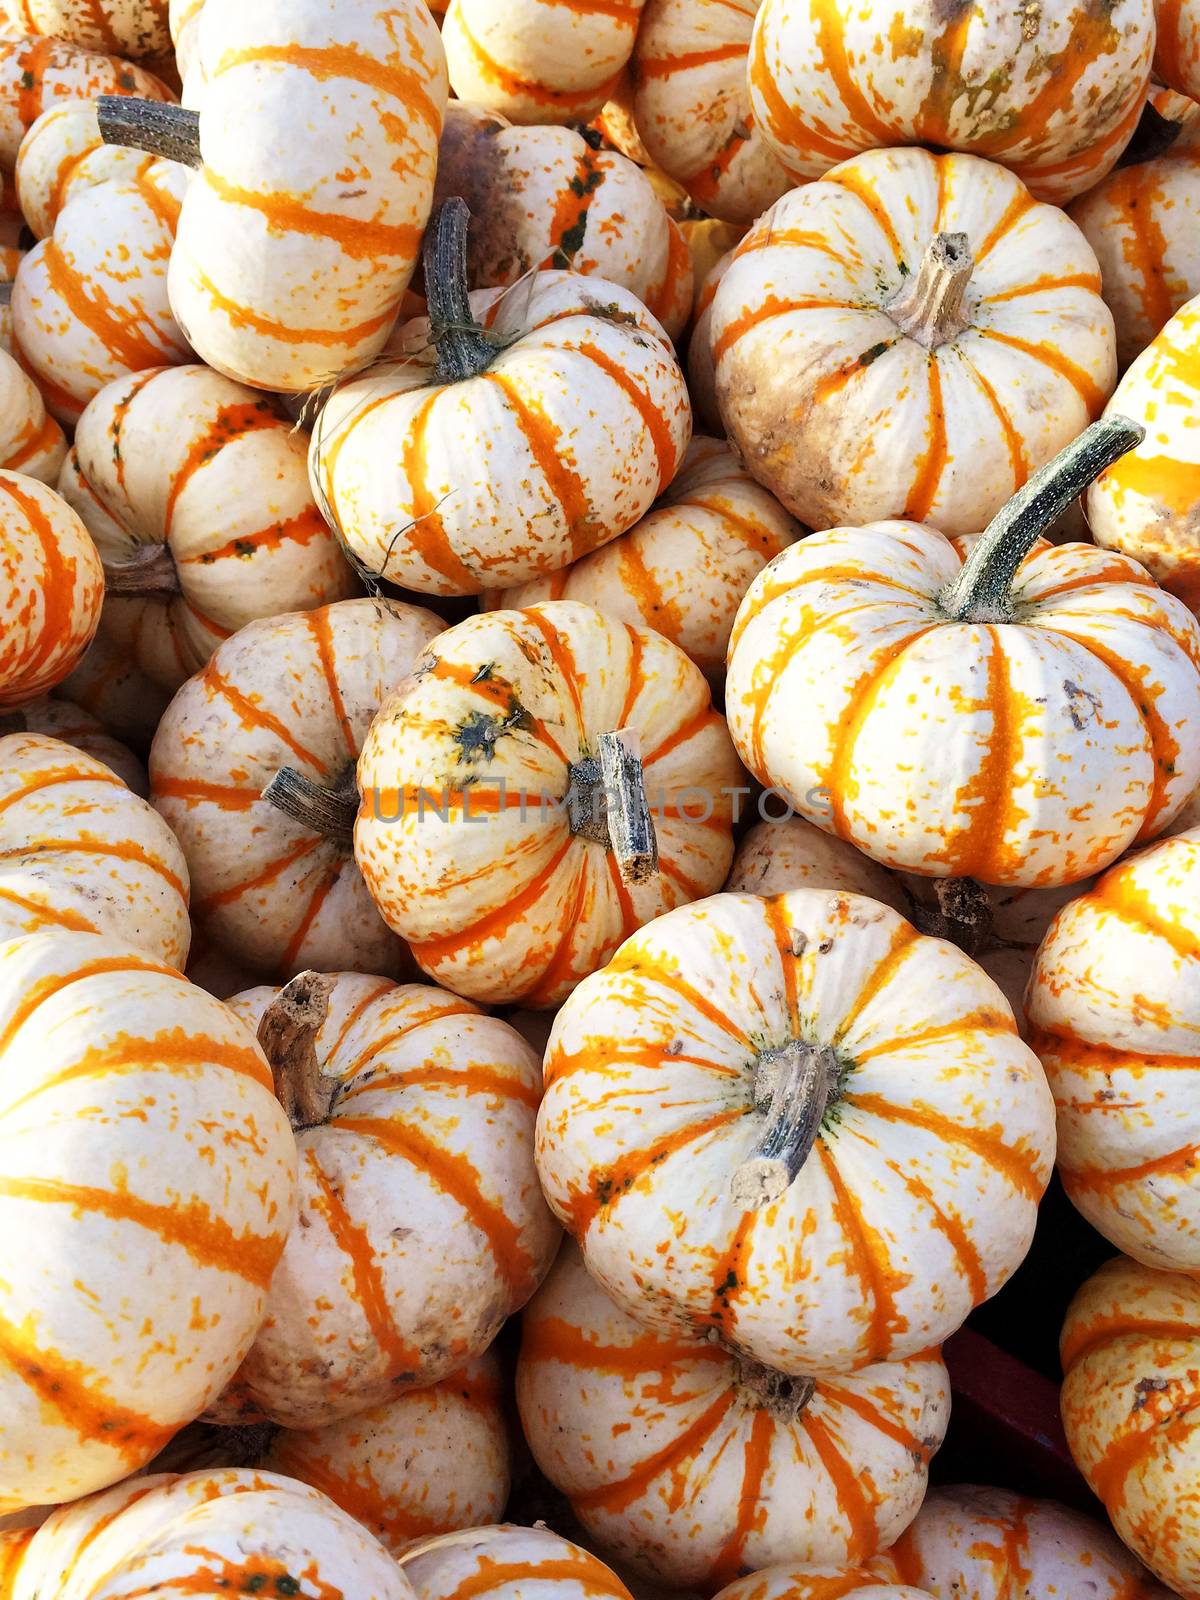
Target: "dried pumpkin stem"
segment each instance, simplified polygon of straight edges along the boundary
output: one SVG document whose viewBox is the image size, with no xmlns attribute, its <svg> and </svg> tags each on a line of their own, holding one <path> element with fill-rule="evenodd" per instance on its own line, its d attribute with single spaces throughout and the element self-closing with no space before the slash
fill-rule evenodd
<svg viewBox="0 0 1200 1600">
<path fill-rule="evenodd" d="M 459 382 L 480 375 L 490 364 L 497 351 L 473 316 L 470 304 L 467 259 L 468 233 L 471 215 L 466 202 L 457 196 L 443 201 L 426 232 L 423 250 L 423 266 L 431 334 L 437 353 L 434 381 L 441 383 Z"/>
<path fill-rule="evenodd" d="M 799 1174 L 813 1148 L 837 1080 L 837 1061 L 831 1048 L 793 1040 L 777 1050 L 765 1051 L 759 1056 L 756 1104 L 767 1113 L 767 1127 L 749 1157 L 734 1171 L 730 1190 L 735 1204 L 754 1212 L 778 1200 Z"/>
<path fill-rule="evenodd" d="M 967 234 L 959 233 L 938 233 L 927 247 L 916 274 L 907 278 L 885 308 L 890 318 L 903 332 L 930 350 L 954 339 L 970 325 L 962 310 L 963 298 L 974 268 L 974 261 Z"/>
<path fill-rule="evenodd" d="M 196 168 L 201 166 L 199 114 L 182 106 L 131 97 L 100 95 L 96 100 L 97 119 L 102 139 L 109 144 L 134 148 L 165 159 Z"/>
<path fill-rule="evenodd" d="M 808 1376 L 789 1376 L 738 1354 L 734 1362 L 734 1384 L 754 1404 L 771 1414 L 775 1421 L 785 1426 L 795 1423 L 811 1403 L 816 1387 L 815 1380 Z"/>
<path fill-rule="evenodd" d="M 646 794 L 639 736 L 635 730 L 628 729 L 599 736 L 599 758 L 586 758 L 573 764 L 564 803 L 572 833 L 600 844 L 614 854 L 623 882 L 637 884 L 646 882 L 658 871 L 657 837 Z"/>
<path fill-rule="evenodd" d="M 122 562 L 107 562 L 103 564 L 105 580 L 105 595 L 110 598 L 173 598 L 182 593 L 177 567 L 169 547 L 165 544 L 142 545 L 129 560 Z"/>
<path fill-rule="evenodd" d="M 975 544 L 956 579 L 937 598 L 942 613 L 958 621 L 1001 622 L 1012 619 L 1011 589 L 1019 567 L 1038 540 L 1097 477 L 1144 438 L 1144 428 L 1124 416 L 1116 415 L 1098 420 L 1028 480 L 1022 489 L 999 511 Z"/>
<path fill-rule="evenodd" d="M 333 977 L 308 970 L 291 980 L 262 1015 L 257 1032 L 258 1042 L 271 1066 L 276 1094 L 295 1131 L 323 1125 L 327 1121 L 341 1080 L 322 1074 L 316 1055 L 316 1038 L 328 1014 L 329 1000 L 335 981 Z"/>
<path fill-rule="evenodd" d="M 228 1426 L 199 1420 L 178 1433 L 150 1465 L 150 1470 L 177 1473 L 220 1470 L 226 1468 L 256 1468 L 261 1465 L 280 1430 L 276 1423 L 260 1422 Z"/>
<path fill-rule="evenodd" d="M 350 764 L 335 785 L 324 785 L 287 766 L 281 768 L 261 791 L 261 797 L 278 810 L 312 831 L 348 847 L 352 844 L 355 819 L 358 813 L 359 801 L 355 766 Z"/>
<path fill-rule="evenodd" d="M 914 910 L 913 921 L 921 933 L 950 941 L 972 956 L 994 941 L 994 918 L 991 903 L 984 887 L 971 877 L 936 879 L 933 884 L 936 906 L 917 905 Z"/>
</svg>

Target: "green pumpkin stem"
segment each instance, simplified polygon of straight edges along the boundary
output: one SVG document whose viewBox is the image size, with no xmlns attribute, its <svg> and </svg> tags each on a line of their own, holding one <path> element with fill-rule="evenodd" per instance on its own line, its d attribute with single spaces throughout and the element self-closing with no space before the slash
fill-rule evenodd
<svg viewBox="0 0 1200 1600">
<path fill-rule="evenodd" d="M 142 150 L 150 154 L 194 168 L 201 166 L 199 113 L 178 105 L 124 96 L 102 95 L 96 99 L 97 119 L 101 136 L 105 143 Z"/>
<path fill-rule="evenodd" d="M 434 382 L 455 383 L 480 375 L 491 363 L 497 350 L 474 317 L 470 306 L 467 255 L 468 233 L 471 215 L 465 201 L 455 196 L 444 201 L 435 214 L 427 230 L 423 247 L 423 268 L 432 342 L 437 352 Z"/>
</svg>

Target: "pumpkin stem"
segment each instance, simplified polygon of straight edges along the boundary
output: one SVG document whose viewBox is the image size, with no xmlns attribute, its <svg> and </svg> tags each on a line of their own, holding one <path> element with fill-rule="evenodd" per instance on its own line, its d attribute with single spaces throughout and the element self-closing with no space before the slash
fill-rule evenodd
<svg viewBox="0 0 1200 1600">
<path fill-rule="evenodd" d="M 316 1057 L 315 1040 L 328 1014 L 329 998 L 336 982 L 333 977 L 306 970 L 284 986 L 261 1018 L 257 1032 L 258 1042 L 271 1065 L 276 1095 L 296 1132 L 327 1123 L 341 1080 L 323 1074 Z"/>
<path fill-rule="evenodd" d="M 599 758 L 586 758 L 573 764 L 564 802 L 573 834 L 601 843 L 614 854 L 622 880 L 631 885 L 646 883 L 658 870 L 659 860 L 655 828 L 646 795 L 639 734 L 633 728 L 599 735 Z"/>
<path fill-rule="evenodd" d="M 885 308 L 892 321 L 907 335 L 931 351 L 959 336 L 970 325 L 962 310 L 963 298 L 975 265 L 967 233 L 938 233 L 927 247 L 916 274 L 906 278 Z"/>
<path fill-rule="evenodd" d="M 194 168 L 201 167 L 199 114 L 179 105 L 146 100 L 136 97 L 101 95 L 96 100 L 97 119 L 101 136 L 105 143 L 139 149 L 153 155 Z"/>
<path fill-rule="evenodd" d="M 790 1376 L 739 1355 L 734 1360 L 734 1384 L 751 1402 L 771 1414 L 775 1421 L 785 1426 L 795 1423 L 807 1408 L 815 1392 L 815 1380 L 808 1376 Z"/>
<path fill-rule="evenodd" d="M 994 919 L 990 900 L 984 887 L 972 877 L 936 879 L 932 882 L 937 906 L 915 905 L 912 920 L 922 934 L 951 941 L 971 957 L 994 941 Z"/>
<path fill-rule="evenodd" d="M 152 1471 L 183 1473 L 220 1470 L 227 1468 L 258 1468 L 265 1459 L 280 1429 L 277 1424 L 262 1422 L 226 1426 L 201 1420 L 187 1426 L 176 1435 L 150 1465 Z"/>
<path fill-rule="evenodd" d="M 261 792 L 261 797 L 278 810 L 312 831 L 348 847 L 352 844 L 354 825 L 359 806 L 355 765 L 349 764 L 335 785 L 324 785 L 287 766 L 279 769 Z"/>
<path fill-rule="evenodd" d="M 473 315 L 470 305 L 467 260 L 468 229 L 472 217 L 464 199 L 453 197 L 443 201 L 426 233 L 423 249 L 423 267 L 431 334 L 437 353 L 433 382 L 453 383 L 476 377 L 489 366 L 497 351 Z"/>
<path fill-rule="evenodd" d="M 143 599 L 153 597 L 173 598 L 181 593 L 178 571 L 170 549 L 166 544 L 146 544 L 139 547 L 133 556 L 125 562 L 104 562 L 105 593 L 108 598 L 134 598 Z"/>
<path fill-rule="evenodd" d="M 996 515 L 974 545 L 957 578 L 938 595 L 938 606 L 947 617 L 963 622 L 1003 622 L 1012 618 L 1011 588 L 1019 568 L 1037 541 L 1100 474 L 1143 440 L 1145 429 L 1124 416 L 1114 415 L 1095 422 L 1033 476 Z"/>
<path fill-rule="evenodd" d="M 763 1051 L 759 1057 L 755 1093 L 755 1110 L 767 1113 L 767 1127 L 748 1158 L 735 1170 L 730 1184 L 733 1202 L 747 1210 L 757 1211 L 778 1200 L 799 1174 L 815 1144 L 838 1076 L 836 1057 L 831 1048 L 793 1040 L 781 1048 Z"/>
</svg>

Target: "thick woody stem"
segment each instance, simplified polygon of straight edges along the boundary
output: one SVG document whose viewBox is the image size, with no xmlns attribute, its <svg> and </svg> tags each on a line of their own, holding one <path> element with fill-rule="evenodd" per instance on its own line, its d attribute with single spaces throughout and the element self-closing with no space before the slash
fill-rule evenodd
<svg viewBox="0 0 1200 1600">
<path fill-rule="evenodd" d="M 734 1171 L 730 1190 L 735 1204 L 755 1212 L 778 1200 L 799 1174 L 814 1146 L 837 1078 L 837 1062 L 831 1049 L 794 1040 L 777 1050 L 763 1052 L 759 1059 L 756 1099 L 767 1115 L 767 1126 L 749 1157 Z"/>
<path fill-rule="evenodd" d="M 152 1471 L 182 1473 L 233 1468 L 257 1468 L 263 1463 L 279 1430 L 278 1425 L 268 1422 L 224 1426 L 199 1420 L 177 1434 L 151 1464 Z"/>
<path fill-rule="evenodd" d="M 1011 587 L 1021 564 L 1039 539 L 1097 477 L 1144 438 L 1144 428 L 1124 416 L 1114 415 L 1094 423 L 1033 476 L 995 516 L 972 549 L 957 578 L 937 598 L 942 613 L 958 621 L 1000 622 L 1012 619 Z"/>
<path fill-rule="evenodd" d="M 490 365 L 496 351 L 473 316 L 470 304 L 467 259 L 470 212 L 464 200 L 455 196 L 443 202 L 427 229 L 423 249 L 423 265 L 431 338 L 438 352 L 434 378 L 438 383 L 454 383 L 478 376 Z"/>
<path fill-rule="evenodd" d="M 785 1427 L 795 1423 L 807 1408 L 815 1393 L 816 1381 L 810 1376 L 789 1376 L 739 1355 L 734 1359 L 734 1383 L 739 1390 L 756 1405 L 771 1414 L 775 1421 Z"/>
<path fill-rule="evenodd" d="M 974 268 L 974 260 L 966 233 L 939 233 L 930 241 L 915 276 L 908 277 L 885 308 L 890 318 L 903 332 L 930 350 L 954 339 L 970 325 L 962 311 L 963 298 Z"/>
<path fill-rule="evenodd" d="M 565 804 L 572 833 L 603 845 L 614 854 L 623 882 L 630 884 L 646 883 L 659 869 L 657 838 L 646 794 L 639 736 L 635 730 L 627 729 L 599 736 L 599 758 L 586 758 L 572 765 Z"/>
<path fill-rule="evenodd" d="M 921 933 L 953 942 L 966 953 L 972 956 L 994 942 L 993 911 L 986 890 L 973 877 L 934 879 L 932 884 L 936 906 L 916 904 L 912 920 Z"/>
<path fill-rule="evenodd" d="M 199 114 L 182 106 L 130 97 L 100 95 L 96 102 L 98 123 L 101 136 L 106 143 L 138 149 L 159 157 L 195 168 L 201 167 Z"/>
<path fill-rule="evenodd" d="M 257 1032 L 258 1042 L 271 1065 L 275 1092 L 295 1131 L 323 1125 L 328 1119 L 341 1080 L 323 1075 L 316 1054 L 316 1039 L 328 1013 L 329 998 L 335 984 L 335 978 L 308 970 L 291 980 L 262 1015 Z"/>
<path fill-rule="evenodd" d="M 127 562 L 104 562 L 105 590 L 106 596 L 112 598 L 147 598 L 154 597 L 173 598 L 181 593 L 178 571 L 170 550 L 166 544 L 148 544 L 140 547 Z"/>
<path fill-rule="evenodd" d="M 276 809 L 310 830 L 345 846 L 351 846 L 359 802 L 355 766 L 350 764 L 335 785 L 323 785 L 286 766 L 276 773 L 261 792 L 261 796 Z"/>
</svg>

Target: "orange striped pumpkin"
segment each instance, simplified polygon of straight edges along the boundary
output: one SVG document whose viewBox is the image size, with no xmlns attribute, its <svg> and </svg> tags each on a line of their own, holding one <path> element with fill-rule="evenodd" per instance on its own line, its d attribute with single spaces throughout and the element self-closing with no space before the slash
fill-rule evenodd
<svg viewBox="0 0 1200 1600">
<path fill-rule="evenodd" d="M 1200 749 L 1188 732 L 1200 716 L 1200 632 L 1182 602 L 1159 590 L 1138 563 L 1080 544 L 1028 548 L 1069 492 L 1138 435 L 1118 418 L 1094 427 L 1012 502 L 966 556 L 934 529 L 902 521 L 828 530 L 792 546 L 755 580 L 734 624 L 727 681 L 727 713 L 735 746 L 759 781 L 777 786 L 798 812 L 886 864 L 930 877 L 975 877 L 987 883 L 1046 888 L 1081 880 L 1111 864 L 1125 849 L 1164 830 L 1200 781 Z"/>
<path fill-rule="evenodd" d="M 401 342 L 412 355 L 335 389 L 315 423 L 309 468 L 317 498 L 360 569 L 424 594 L 467 594 L 514 584 L 565 565 L 632 527 L 677 474 L 691 435 L 691 411 L 682 374 L 661 326 L 632 294 L 614 284 L 557 271 L 536 274 L 517 290 L 449 296 L 459 312 L 439 307 L 433 318 L 448 331 L 435 342 L 425 321 L 408 325 Z"/>
<path fill-rule="evenodd" d="M 56 695 L 95 717 L 114 736 L 145 754 L 169 699 L 165 690 L 145 677 L 106 636 L 98 633 L 74 669 L 59 685 Z"/>
<path fill-rule="evenodd" d="M 191 352 L 168 303 L 167 274 L 179 204 L 188 182 L 187 171 L 173 162 L 156 162 L 132 182 L 115 179 L 80 189 L 58 215 L 53 231 L 23 258 L 12 289 L 14 335 L 22 361 L 40 387 L 50 412 L 62 422 L 76 423 L 90 400 L 108 383 L 123 376 L 189 360 Z"/>
<path fill-rule="evenodd" d="M 173 690 L 204 665 L 221 642 L 253 619 L 320 607 L 353 595 L 359 586 L 310 493 L 306 463 L 307 440 L 270 398 L 198 365 L 151 370 L 110 383 L 89 403 L 77 425 L 74 444 L 58 486 L 92 534 L 105 566 L 106 602 L 102 626 L 130 660 L 156 681 Z"/>
<path fill-rule="evenodd" d="M 637 128 L 653 160 L 672 177 L 683 183 L 695 204 L 714 218 L 750 224 L 795 182 L 756 126 L 746 73 L 758 0 L 647 0 L 632 61 L 635 88 L 634 110 Z"/>
<path fill-rule="evenodd" d="M 359 749 L 381 701 L 409 673 L 422 648 L 442 629 L 440 619 L 417 607 L 366 598 L 250 624 L 218 649 L 202 672 L 183 686 L 162 718 L 150 756 L 152 799 L 180 840 L 191 874 L 194 914 L 203 931 L 250 972 L 287 977 L 309 966 L 351 968 L 395 976 L 409 965 L 406 951 L 379 919 L 353 859 L 349 831 L 357 801 L 351 787 Z M 324 786 L 333 807 L 305 821 L 260 796 L 285 768 Z"/>
<path fill-rule="evenodd" d="M 5 1154 L 0 1210 L 6 1238 L 30 1240 L 30 1248 L 8 1252 L 0 1301 L 0 1395 L 6 1425 L 0 1443 L 0 1511 L 76 1498 L 134 1472 L 219 1392 L 251 1344 L 292 1218 L 295 1148 L 263 1055 L 241 1022 L 169 966 L 117 940 L 80 932 L 54 932 L 0 944 L 0 1037 L 6 1089 L 0 1105 Z"/>
<path fill-rule="evenodd" d="M 1155 0 L 1157 32 L 1153 71 L 1163 84 L 1194 99 L 1200 98 L 1200 10 L 1194 0 Z"/>
<path fill-rule="evenodd" d="M 171 301 L 181 325 L 204 362 L 238 381 L 279 391 L 311 389 L 369 361 L 383 347 L 412 273 L 432 200 L 435 162 L 446 95 L 445 61 L 437 28 L 421 0 L 301 1 L 263 13 L 236 0 L 207 0 L 191 69 L 205 78 L 200 134 L 203 165 L 185 197 L 170 269 Z"/>
<path fill-rule="evenodd" d="M 586 122 L 609 99 L 632 52 L 644 0 L 574 0 L 568 7 L 551 0 L 452 0 L 444 9 L 443 36 L 453 90 L 460 100 L 473 101 L 518 123 Z"/>
<path fill-rule="evenodd" d="M 1115 0 L 1099 10 L 1086 0 L 1040 0 L 1036 7 L 999 12 L 946 7 L 935 0 L 887 0 L 851 14 L 830 0 L 762 0 L 750 48 L 750 102 L 757 126 L 789 171 L 812 178 L 865 148 L 919 144 L 967 152 L 1008 165 L 1042 200 L 1065 204 L 1110 172 L 1137 127 L 1149 76 L 1155 37 L 1154 0 Z"/>
<path fill-rule="evenodd" d="M 1193 1104 L 1200 1073 L 1195 1037 L 1200 1021 L 1196 994 L 1200 965 L 1200 829 L 1165 840 L 1114 867 L 1088 892 L 1060 911 L 1038 955 L 1028 1000 L 1035 1046 L 1045 1066 L 1058 1106 L 1059 1170 L 1069 1197 L 1094 1227 L 1124 1252 L 1153 1268 L 1200 1270 L 1200 1203 L 1193 1175 L 1200 1150 Z"/>
<path fill-rule="evenodd" d="M 650 1332 L 615 1306 L 588 1274 L 576 1249 L 568 1247 L 524 1315 L 516 1391 L 524 1432 L 541 1470 L 569 1499 L 577 1518 L 602 1551 L 670 1587 L 718 1585 L 744 1571 L 782 1560 L 854 1565 L 893 1541 L 920 1508 L 930 1459 L 941 1443 L 949 1420 L 949 1378 L 936 1351 L 834 1378 L 790 1379 L 708 1342 Z"/>
<path fill-rule="evenodd" d="M 516 1584 L 546 1600 L 633 1600 L 617 1574 L 589 1552 L 542 1526 L 531 1528 L 497 1524 L 472 1534 L 458 1533 L 448 1535 L 405 1562 L 404 1570 L 420 1600 L 503 1600 Z"/>
<path fill-rule="evenodd" d="M 103 934 L 138 947 L 156 960 L 182 970 L 189 948 L 188 872 L 181 850 L 165 823 L 146 801 L 131 792 L 108 765 L 55 737 L 32 731 L 0 736 L 0 941 L 57 929 Z"/>
<path fill-rule="evenodd" d="M 1200 1516 L 1192 1486 L 1200 1469 L 1200 1435 L 1196 1430 L 1196 1378 L 1200 1355 L 1200 1286 L 1193 1275 L 1155 1270 L 1121 1257 L 1105 1265 L 1077 1292 L 1062 1329 L 1061 1354 L 1065 1377 L 1061 1399 L 1062 1420 L 1073 1457 L 1125 1543 L 1182 1600 L 1200 1597 Z"/>
<path fill-rule="evenodd" d="M 839 1569 L 781 1564 L 748 1575 L 733 1582 L 720 1591 L 717 1600 L 930 1600 L 929 1592 L 891 1583 L 862 1569 Z"/>
<path fill-rule="evenodd" d="M 533 1163 L 533 1129 L 540 1088 L 537 1058 L 514 1029 L 441 989 L 340 972 L 304 1013 L 303 1036 L 278 1053 L 264 1041 L 285 1105 L 290 1101 L 299 1154 L 298 1211 L 255 1343 L 235 1380 L 227 1407 L 250 1410 L 291 1428 L 320 1428 L 387 1402 L 399 1389 L 438 1382 L 484 1351 L 506 1318 L 526 1302 L 549 1268 L 560 1236 L 541 1196 Z M 232 998 L 228 1007 L 251 1028 L 260 1028 L 280 991 L 257 987 Z M 304 991 L 311 974 L 296 980 L 282 1002 Z"/>
<path fill-rule="evenodd" d="M 0 599 L 0 710 L 19 706 L 57 685 L 76 667 L 97 630 L 103 596 L 103 568 L 82 521 L 58 494 L 37 480 L 15 472 L 0 470 L 0 573 L 5 581 Z"/>
<path fill-rule="evenodd" d="M 0 714 L 0 728 L 7 733 L 26 733 L 44 735 L 67 744 L 110 769 L 130 791 L 144 799 L 148 793 L 148 776 L 143 763 L 129 747 L 112 736 L 101 721 L 81 706 L 66 698 L 40 697 L 13 711 Z"/>
<path fill-rule="evenodd" d="M 933 1489 L 913 1523 L 872 1566 L 892 1581 L 915 1585 L 938 1600 L 1045 1600 L 1086 1596 L 1088 1600 L 1171 1600 L 1105 1526 L 1052 1501 L 1032 1499 L 992 1487 L 954 1487 Z"/>
<path fill-rule="evenodd" d="M 366 882 L 387 924 L 409 941 L 418 964 L 437 982 L 485 1003 L 551 1007 L 611 956 L 623 938 L 667 909 L 718 890 L 732 858 L 731 803 L 741 772 L 703 675 L 676 646 L 651 631 L 621 623 L 581 603 L 561 601 L 470 618 L 436 638 L 370 728 L 358 766 L 362 803 L 355 830 L 355 853 Z M 606 732 L 636 734 L 659 867 L 637 881 L 625 881 L 598 757 Z"/>
<path fill-rule="evenodd" d="M 100 94 L 131 95 L 158 101 L 170 101 L 173 97 L 167 87 L 146 70 L 116 56 L 100 54 L 62 40 L 11 35 L 0 38 L 0 171 L 12 172 L 23 135 L 49 105 L 61 98 L 88 99 Z"/>
<path fill-rule="evenodd" d="M 277 1474 L 248 1469 L 132 1478 L 114 1488 L 58 1510 L 17 1550 L 7 1571 L 0 1565 L 4 1600 L 37 1600 L 51 1594 L 58 1600 L 132 1600 L 151 1594 L 184 1594 L 207 1600 L 228 1594 L 313 1597 L 320 1600 L 414 1600 L 412 1588 L 397 1565 L 373 1537 L 322 1494 Z"/>
<path fill-rule="evenodd" d="M 1002 167 L 967 156 L 908 149 L 865 153 L 784 198 L 747 235 L 722 278 L 713 305 L 711 330 L 719 404 L 728 430 L 748 466 L 802 521 L 819 528 L 901 515 L 955 534 L 980 527 L 1027 478 L 1099 414 L 1116 381 L 1113 319 L 1101 297 L 1097 260 L 1082 233 L 1057 208 L 1036 204 L 1018 179 Z"/>
<path fill-rule="evenodd" d="M 462 197 L 472 213 L 467 271 L 472 288 L 518 285 L 531 270 L 568 269 L 622 286 L 638 297 L 674 340 L 684 331 L 691 311 L 694 285 L 690 254 L 678 223 L 669 215 L 649 175 L 622 154 L 596 147 L 575 130 L 555 127 L 513 128 L 474 107 L 450 110 L 440 151 L 437 192 L 439 198 Z"/>
<path fill-rule="evenodd" d="M 52 234 L 57 217 L 72 195 L 96 183 L 113 179 L 135 183 L 154 167 L 156 158 L 139 151 L 104 143 L 98 125 L 95 101 L 80 99 L 58 99 L 39 116 L 22 139 L 15 170 L 16 193 L 27 225 L 38 240 Z"/>
<path fill-rule="evenodd" d="M 921 937 L 895 910 L 857 895 L 802 889 L 770 899 L 731 893 L 674 911 L 628 939 L 608 966 L 583 982 L 558 1012 L 545 1063 L 546 1094 L 538 1117 L 538 1169 L 550 1206 L 580 1243 L 589 1269 L 625 1310 L 650 1327 L 716 1337 L 737 1354 L 792 1375 L 829 1374 L 925 1351 L 945 1338 L 1012 1274 L 1027 1250 L 1054 1151 L 1053 1104 L 1037 1059 L 1022 1042 L 1001 992 L 971 960 L 948 942 Z"/>
<path fill-rule="evenodd" d="M 1195 611 L 1200 610 L 1200 534 L 1197 530 L 1197 509 L 1200 505 L 1200 450 L 1189 422 L 1192 407 L 1200 402 L 1200 295 L 1179 310 L 1124 375 L 1108 409 L 1145 420 L 1147 431 L 1142 443 L 1107 470 L 1088 491 L 1085 513 L 1095 541 L 1103 548 L 1117 550 L 1143 563 L 1160 583 Z"/>
<path fill-rule="evenodd" d="M 9 20 L 26 35 L 55 38 L 93 50 L 137 58 L 163 55 L 171 49 L 166 0 L 2 0 L 2 7 Z"/>
<path fill-rule="evenodd" d="M 0 468 L 33 477 L 51 485 L 56 484 L 67 447 L 63 431 L 58 422 L 48 414 L 40 391 L 11 355 L 0 349 Z"/>
<path fill-rule="evenodd" d="M 695 436 L 679 474 L 655 507 L 627 533 L 562 570 L 493 596 L 496 604 L 519 608 L 545 600 L 565 599 L 585 602 L 626 623 L 651 627 L 682 649 L 711 680 L 720 682 L 733 619 L 748 586 L 771 558 L 791 544 L 803 532 L 772 496 L 745 473 L 725 442 Z"/>
</svg>

